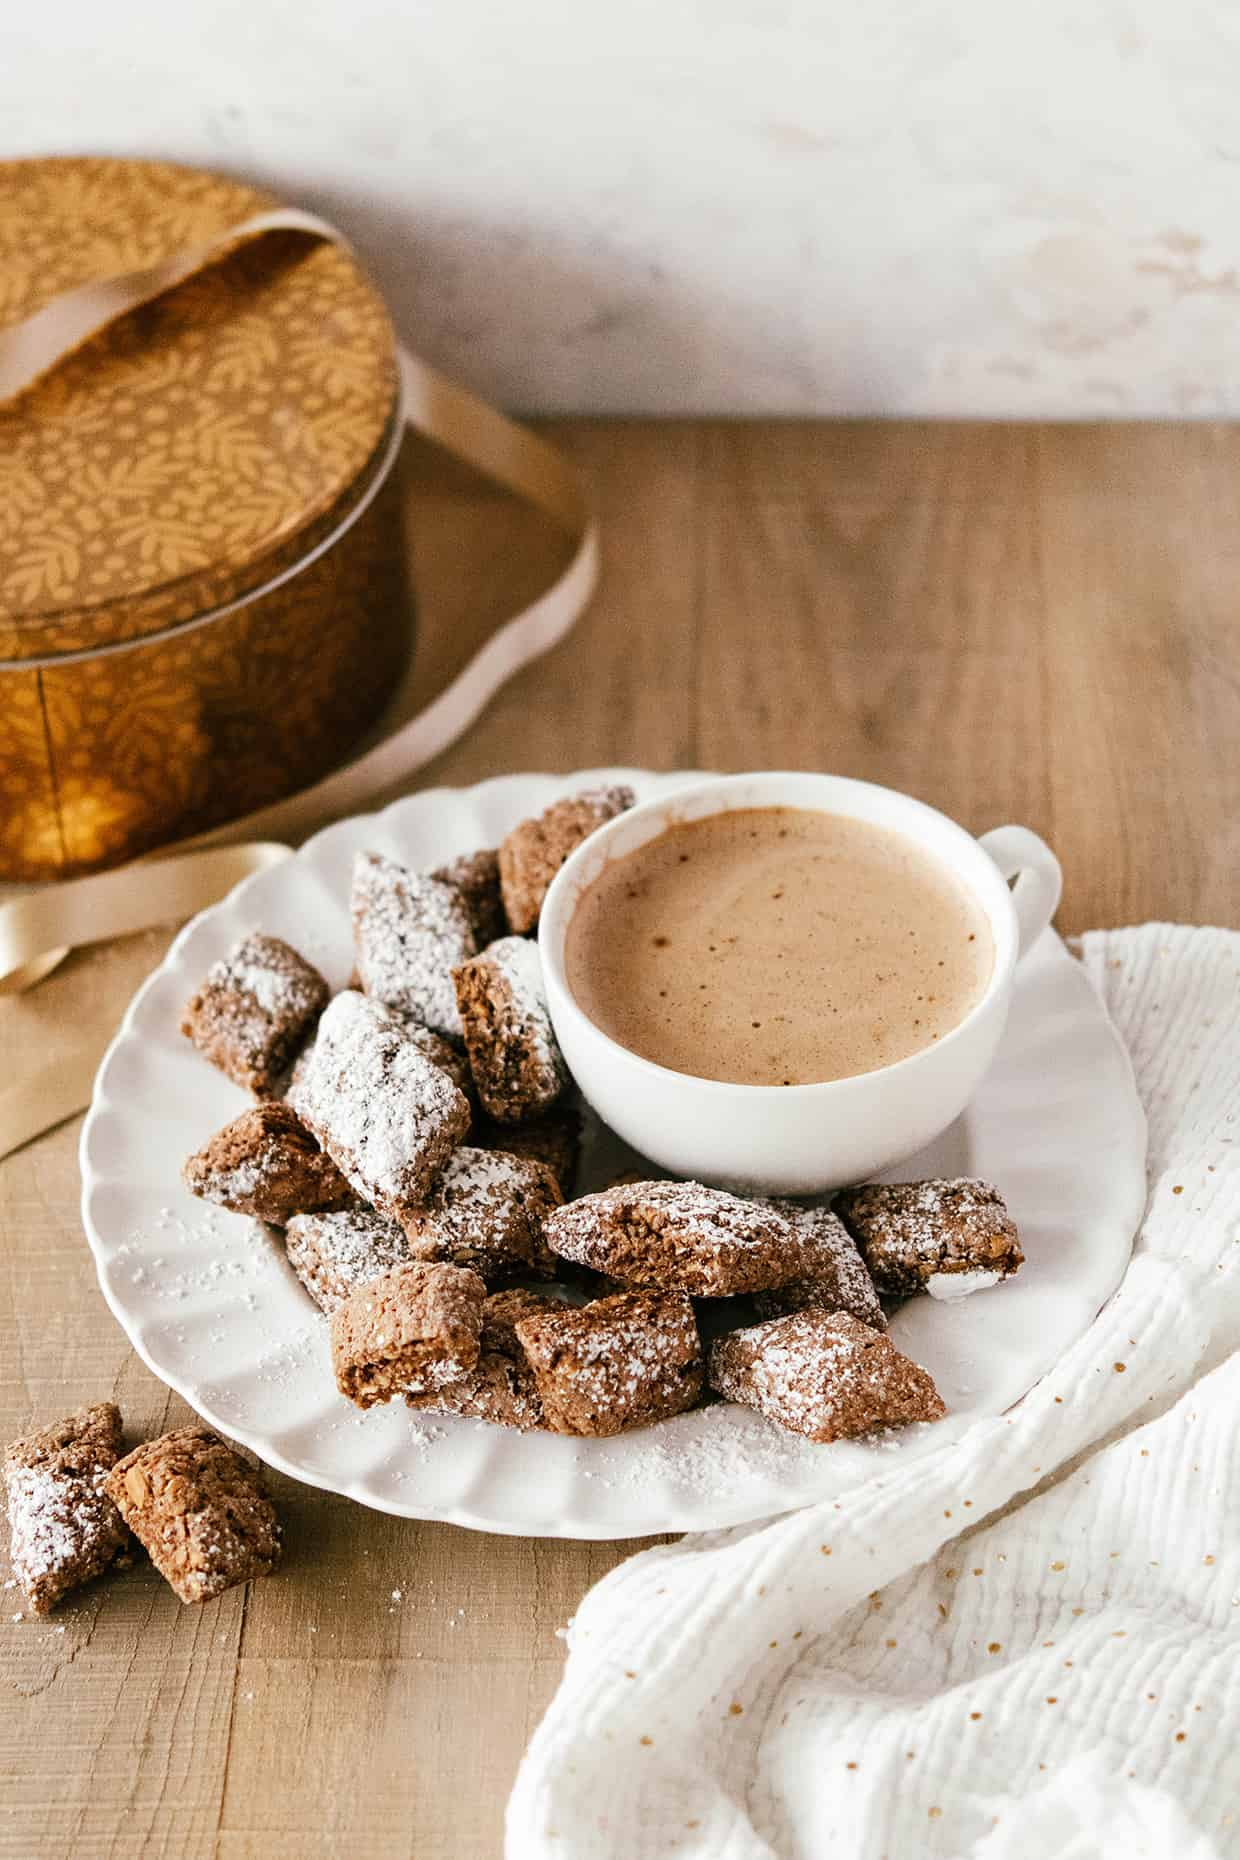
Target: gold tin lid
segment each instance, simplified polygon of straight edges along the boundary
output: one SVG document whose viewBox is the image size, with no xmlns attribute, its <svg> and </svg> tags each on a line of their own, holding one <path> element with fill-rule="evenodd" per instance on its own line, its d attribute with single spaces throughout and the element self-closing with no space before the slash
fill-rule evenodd
<svg viewBox="0 0 1240 1860">
<path fill-rule="evenodd" d="M 387 448 L 399 396 L 395 341 L 383 301 L 345 249 L 295 233 L 271 233 L 231 253 L 160 298 L 113 323 L 0 410 L 0 660 L 23 660 L 105 647 L 160 632 L 234 601 L 292 566 L 336 527 L 365 492 Z M 0 163 L 0 327 L 11 326 L 68 288 L 156 263 L 278 203 L 269 194 L 224 177 L 162 162 L 90 158 L 59 158 Z"/>
</svg>

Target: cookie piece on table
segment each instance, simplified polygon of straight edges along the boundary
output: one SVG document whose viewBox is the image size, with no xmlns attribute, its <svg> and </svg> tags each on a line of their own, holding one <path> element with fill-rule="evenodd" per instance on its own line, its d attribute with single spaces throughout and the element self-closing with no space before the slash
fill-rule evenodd
<svg viewBox="0 0 1240 1860">
<path fill-rule="evenodd" d="M 577 1175 L 582 1141 L 583 1117 L 577 1105 L 561 1101 L 541 1116 L 515 1124 L 501 1124 L 489 1118 L 480 1118 L 475 1124 L 471 1140 L 480 1147 L 501 1150 L 542 1163 L 548 1167 L 558 1183 L 562 1197 L 570 1196 Z"/>
<path fill-rule="evenodd" d="M 4 1468 L 10 1535 L 10 1557 L 15 1579 L 37 1615 L 47 1615 L 65 1594 L 103 1572 L 126 1547 L 130 1536 L 106 1488 L 107 1475 L 119 1456 L 122 1417 L 114 1403 L 103 1403 L 78 1410 L 56 1424 L 12 1442 L 5 1451 Z"/>
<path fill-rule="evenodd" d="M 770 1205 L 748 1200 L 694 1182 L 648 1181 L 634 1184 L 623 1183 L 565 1204 L 544 1221 L 544 1238 L 554 1254 L 630 1284 L 667 1287 L 700 1297 L 725 1296 L 770 1289 L 805 1276 L 809 1252 L 795 1225 Z"/>
<path fill-rule="evenodd" d="M 421 1206 L 434 1178 L 470 1127 L 470 1105 L 446 1073 L 432 1063 L 383 1006 L 358 993 L 346 990 L 331 1001 L 320 1021 L 311 1058 L 292 1099 L 295 1110 L 363 1199 L 396 1220 Z"/>
<path fill-rule="evenodd" d="M 516 1337 L 529 1358 L 546 1425 L 555 1432 L 582 1436 L 608 1436 L 674 1415 L 698 1404 L 704 1387 L 704 1358 L 691 1302 L 680 1292 L 644 1290 L 625 1292 L 581 1307 L 565 1306 L 533 1313 L 515 1322 Z"/>
<path fill-rule="evenodd" d="M 252 1108 L 224 1127 L 182 1165 L 182 1179 L 193 1194 L 231 1211 L 282 1226 L 296 1213 L 352 1207 L 358 1198 L 348 1182 L 287 1103 L 272 1099 Z"/>
<path fill-rule="evenodd" d="M 498 940 L 455 971 L 456 992 L 472 1074 L 483 1111 L 499 1123 L 518 1124 L 542 1114 L 562 1094 L 568 1075 L 552 1028 L 544 993 L 540 956 L 536 944 L 516 935 Z"/>
<path fill-rule="evenodd" d="M 143 1444 L 114 1466 L 108 1478 L 108 1491 L 129 1527 L 147 1551 L 156 1568 L 184 1604 L 206 1601 L 232 1586 L 269 1573 L 279 1561 L 282 1531 L 271 1500 L 250 1462 L 203 1424 L 191 1424 Z"/>
<path fill-rule="evenodd" d="M 481 948 L 504 935 L 508 929 L 501 896 L 498 853 L 496 849 L 483 849 L 459 858 L 435 870 L 430 876 L 456 888 L 462 895 L 473 926 L 477 948 Z"/>
<path fill-rule="evenodd" d="M 462 1378 L 439 1389 L 405 1396 L 408 1406 L 418 1410 L 448 1413 L 527 1431 L 542 1425 L 542 1410 L 531 1366 L 514 1328 L 522 1318 L 556 1306 L 560 1302 L 551 1294 L 515 1288 L 490 1295 L 484 1305 L 477 1365 Z"/>
<path fill-rule="evenodd" d="M 185 1009 L 180 1029 L 206 1058 L 236 1083 L 261 1097 L 272 1096 L 329 997 L 328 985 L 318 971 L 281 939 L 256 933 L 244 938 L 229 955 L 213 965 Z"/>
<path fill-rule="evenodd" d="M 461 1029 L 451 971 L 472 956 L 478 947 L 470 911 L 461 889 L 372 852 L 360 852 L 354 860 L 350 902 L 358 976 L 365 994 L 411 1017 L 437 1033 L 459 1038 Z"/>
<path fill-rule="evenodd" d="M 454 1153 L 438 1177 L 423 1207 L 405 1216 L 403 1224 L 410 1252 L 415 1259 L 443 1261 L 475 1270 L 492 1288 L 520 1278 L 554 1278 L 556 1262 L 542 1239 L 542 1219 L 563 1200 L 553 1174 L 544 1164 L 502 1151 L 463 1146 Z"/>
<path fill-rule="evenodd" d="M 405 1392 L 424 1393 L 460 1380 L 478 1363 L 485 1284 L 475 1272 L 444 1264 L 412 1263 L 358 1288 L 331 1315 L 331 1347 L 336 1380 L 342 1394 L 363 1409 Z"/>
<path fill-rule="evenodd" d="M 810 1305 L 848 1312 L 875 1329 L 884 1330 L 887 1323 L 872 1278 L 853 1239 L 837 1215 L 826 1207 L 807 1207 L 792 1200 L 777 1198 L 766 1203 L 794 1224 L 806 1249 L 808 1269 L 804 1276 L 779 1288 L 757 1293 L 754 1300 L 758 1315 L 765 1318 L 782 1316 Z"/>
<path fill-rule="evenodd" d="M 499 849 L 499 871 L 503 902 L 508 924 L 514 933 L 525 934 L 536 926 L 547 890 L 566 858 L 590 833 L 634 804 L 633 789 L 619 785 L 588 790 L 553 804 L 538 816 L 524 821 L 503 840 Z"/>
<path fill-rule="evenodd" d="M 988 1183 L 970 1177 L 892 1184 L 870 1184 L 843 1191 L 834 1202 L 835 1209 L 856 1241 L 879 1292 L 902 1297 L 924 1290 L 938 1299 L 953 1300 L 987 1288 L 1016 1273 L 1024 1259 L 1017 1232 L 998 1190 Z"/>
<path fill-rule="evenodd" d="M 947 1411 L 928 1373 L 897 1350 L 889 1337 L 845 1312 L 811 1307 L 716 1339 L 709 1350 L 709 1381 L 718 1394 L 751 1407 L 785 1428 L 821 1443 L 854 1437 L 882 1427 L 937 1420 Z"/>
<path fill-rule="evenodd" d="M 284 1237 L 286 1255 L 300 1282 L 320 1309 L 330 1316 L 355 1290 L 411 1262 L 411 1255 L 400 1224 L 369 1210 L 360 1210 L 296 1215 L 286 1225 Z"/>
</svg>

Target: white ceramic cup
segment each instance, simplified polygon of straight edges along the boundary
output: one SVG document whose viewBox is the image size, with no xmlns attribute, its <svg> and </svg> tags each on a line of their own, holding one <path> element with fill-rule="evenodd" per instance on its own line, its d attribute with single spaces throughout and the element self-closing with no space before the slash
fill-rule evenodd
<svg viewBox="0 0 1240 1860">
<path fill-rule="evenodd" d="M 1045 843 L 1028 829 L 1006 825 L 975 839 L 950 818 L 910 796 L 865 782 L 815 773 L 765 772 L 715 778 L 636 807 L 601 827 L 570 855 L 551 885 L 541 912 L 539 940 L 551 1017 L 568 1065 L 590 1105 L 634 1148 L 674 1175 L 771 1193 L 807 1194 L 866 1179 L 916 1153 L 958 1116 L 984 1078 L 1004 1030 L 1017 963 L 1052 920 L 1061 892 L 1060 864 Z M 994 943 L 994 967 L 986 993 L 960 1023 L 931 1046 L 890 1065 L 848 1078 L 788 1087 L 737 1084 L 682 1074 L 637 1055 L 599 1029 L 576 1002 L 566 982 L 565 936 L 577 902 L 606 864 L 635 850 L 670 827 L 725 811 L 756 807 L 794 807 L 838 814 L 895 831 L 914 841 L 964 884 L 989 921 Z"/>
</svg>

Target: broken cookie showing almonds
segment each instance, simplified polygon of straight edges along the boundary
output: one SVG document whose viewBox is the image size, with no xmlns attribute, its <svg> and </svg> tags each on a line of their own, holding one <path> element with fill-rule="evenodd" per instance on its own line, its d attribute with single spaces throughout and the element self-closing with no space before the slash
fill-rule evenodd
<svg viewBox="0 0 1240 1860">
<path fill-rule="evenodd" d="M 532 1366 L 516 1334 L 515 1324 L 525 1317 L 559 1306 L 560 1301 L 551 1293 L 515 1288 L 489 1295 L 483 1307 L 479 1357 L 474 1367 L 458 1380 L 419 1394 L 405 1392 L 406 1403 L 417 1410 L 452 1414 L 527 1431 L 542 1426 L 543 1415 Z"/>
<path fill-rule="evenodd" d="M 487 1115 L 498 1122 L 518 1124 L 542 1114 L 559 1098 L 567 1082 L 567 1072 L 551 1023 L 544 992 L 540 954 L 536 944 L 516 935 L 501 939 L 456 970 L 454 979 L 467 1052 L 480 1104 Z"/>
<path fill-rule="evenodd" d="M 107 1476 L 119 1456 L 122 1417 L 113 1403 L 103 1403 L 79 1410 L 54 1425 L 12 1442 L 5 1451 L 4 1468 L 10 1536 L 10 1556 L 15 1578 L 36 1614 L 47 1615 L 65 1594 L 103 1572 L 130 1542 L 125 1525 L 106 1489 Z"/>
<path fill-rule="evenodd" d="M 754 1408 L 775 1423 L 820 1444 L 855 1437 L 879 1428 L 940 1419 L 947 1412 L 929 1374 L 896 1349 L 890 1338 L 845 1312 L 812 1307 L 720 1337 L 710 1347 L 709 1383 L 720 1395 Z"/>
<path fill-rule="evenodd" d="M 621 1293 L 581 1307 L 564 1306 L 537 1311 L 516 1321 L 515 1333 L 530 1362 L 546 1425 L 555 1432 L 581 1436 L 608 1436 L 678 1414 L 699 1403 L 704 1383 L 702 1348 L 690 1299 L 677 1292 L 645 1290 Z"/>
<path fill-rule="evenodd" d="M 485 1284 L 475 1272 L 444 1264 L 413 1263 L 358 1288 L 331 1315 L 331 1346 L 334 1370 L 339 1391 L 360 1408 L 368 1408 L 405 1392 L 424 1393 L 461 1380 L 478 1362 Z"/>
<path fill-rule="evenodd" d="M 828 1208 L 804 1205 L 781 1197 L 766 1203 L 792 1223 L 800 1235 L 808 1259 L 805 1275 L 779 1288 L 756 1293 L 754 1302 L 759 1315 L 765 1318 L 782 1316 L 810 1305 L 848 1312 L 875 1329 L 885 1330 L 887 1322 L 873 1281 L 858 1248 L 837 1215 Z"/>
<path fill-rule="evenodd" d="M 475 1270 L 492 1288 L 525 1278 L 552 1278 L 557 1263 L 542 1239 L 542 1221 L 562 1200 L 554 1175 L 544 1164 L 502 1151 L 463 1146 L 454 1153 L 432 1187 L 425 1205 L 405 1217 L 403 1225 L 411 1255 L 416 1259 L 441 1261 Z"/>
<path fill-rule="evenodd" d="M 192 1193 L 228 1210 L 282 1227 L 296 1213 L 347 1208 L 357 1203 L 353 1189 L 286 1102 L 272 1099 L 252 1108 L 218 1132 L 182 1165 L 182 1178 Z"/>
<path fill-rule="evenodd" d="M 321 974 L 282 939 L 255 933 L 242 940 L 227 956 L 214 964 L 184 1011 L 180 1030 L 201 1053 L 236 1083 L 260 1097 L 272 1096 L 328 1000 L 329 990 Z"/>
<path fill-rule="evenodd" d="M 953 1300 L 987 1288 L 1016 1273 L 1024 1259 L 1015 1226 L 999 1193 L 992 1185 L 978 1179 L 960 1178 L 893 1184 L 870 1184 L 844 1191 L 835 1199 L 834 1208 L 856 1241 L 880 1293 L 901 1298 L 924 1290 L 937 1299 Z"/>
<path fill-rule="evenodd" d="M 523 935 L 536 927 L 544 898 L 553 878 L 573 850 L 598 827 L 634 805 L 635 795 L 630 787 L 619 785 L 588 790 L 553 804 L 540 815 L 523 822 L 504 839 L 499 849 L 499 870 L 503 902 L 510 929 Z"/>
<path fill-rule="evenodd" d="M 806 1276 L 814 1257 L 795 1225 L 771 1204 L 751 1201 L 694 1182 L 642 1181 L 622 1184 L 578 1199 L 553 1212 L 544 1223 L 544 1237 L 554 1254 L 629 1284 L 665 1287 L 700 1297 L 728 1296 L 774 1288 Z"/>
<path fill-rule="evenodd" d="M 398 1221 L 422 1205 L 434 1179 L 470 1127 L 469 1104 L 448 1075 L 430 1061 L 385 1008 L 353 990 L 336 995 L 322 1016 L 309 1064 L 298 1080 L 292 1101 L 295 1110 L 362 1198 L 383 1213 Z"/>
<path fill-rule="evenodd" d="M 249 1462 L 203 1424 L 191 1424 L 143 1444 L 113 1467 L 106 1488 L 130 1528 L 182 1602 L 195 1603 L 210 1599 L 232 1586 L 269 1573 L 280 1559 L 281 1526 L 265 1489 Z"/>
<path fill-rule="evenodd" d="M 452 970 L 475 953 L 477 946 L 471 911 L 460 888 L 430 875 L 420 874 L 374 852 L 360 852 L 354 860 L 350 902 L 358 976 L 366 994 L 440 1034 L 459 1038 L 461 1030 L 452 977 Z"/>
</svg>

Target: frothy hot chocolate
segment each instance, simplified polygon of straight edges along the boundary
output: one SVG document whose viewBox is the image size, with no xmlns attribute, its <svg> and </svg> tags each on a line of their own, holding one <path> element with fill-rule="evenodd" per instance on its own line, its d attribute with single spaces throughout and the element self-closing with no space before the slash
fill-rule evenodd
<svg viewBox="0 0 1240 1860">
<path fill-rule="evenodd" d="M 609 1036 L 641 1056 L 679 1072 L 738 1083 L 778 1086 L 831 1080 L 875 1070 L 929 1046 L 958 1024 L 986 992 L 995 954 L 987 917 L 962 884 L 908 837 L 866 822 L 809 809 L 769 807 L 723 812 L 679 826 L 607 865 L 579 901 L 569 926 L 565 954 L 568 985 L 584 1012 Z"/>
</svg>

